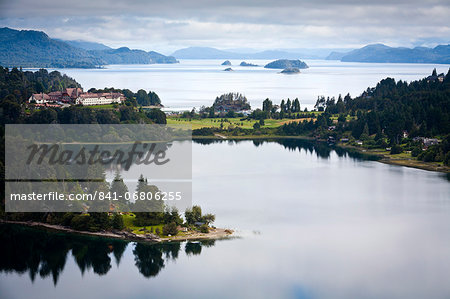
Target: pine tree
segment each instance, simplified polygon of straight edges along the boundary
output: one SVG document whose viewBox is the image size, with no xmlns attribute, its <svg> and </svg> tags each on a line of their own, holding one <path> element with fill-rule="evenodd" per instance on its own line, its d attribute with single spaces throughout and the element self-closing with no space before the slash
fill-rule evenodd
<svg viewBox="0 0 450 299">
<path fill-rule="evenodd" d="M 116 202 L 120 211 L 127 211 L 129 210 L 127 197 L 128 189 L 123 180 L 121 176 L 119 171 L 117 171 L 115 175 L 115 177 L 111 184 L 110 192 L 111 192 L 112 197 L 119 199 Z"/>
<path fill-rule="evenodd" d="M 437 72 L 436 68 L 434 68 L 432 74 L 432 76 L 436 77 L 437 76 Z"/>
</svg>

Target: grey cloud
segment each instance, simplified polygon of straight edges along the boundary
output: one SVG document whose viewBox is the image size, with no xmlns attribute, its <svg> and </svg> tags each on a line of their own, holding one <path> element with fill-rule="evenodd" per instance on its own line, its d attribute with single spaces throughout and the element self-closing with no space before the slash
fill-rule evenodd
<svg viewBox="0 0 450 299">
<path fill-rule="evenodd" d="M 389 0 L 374 1 L 352 0 L 297 1 L 293 0 L 270 1 L 266 0 L 254 1 L 237 0 L 221 1 L 185 1 L 181 0 L 169 1 L 140 1 L 84 0 L 67 2 L 52 0 L 33 1 L 29 0 L 4 1 L 0 0 L 0 25 L 43 30 L 55 37 L 70 39 L 76 38 L 103 42 L 113 46 L 127 45 L 141 48 L 170 50 L 181 46 L 198 45 L 223 47 L 238 47 L 242 45 L 260 48 L 319 47 L 337 46 L 335 47 L 358 46 L 369 43 L 382 42 L 395 46 L 431 45 L 437 41 L 450 42 L 450 28 L 447 19 L 450 14 L 450 5 L 447 0 L 412 1 L 400 0 L 394 4 Z"/>
</svg>

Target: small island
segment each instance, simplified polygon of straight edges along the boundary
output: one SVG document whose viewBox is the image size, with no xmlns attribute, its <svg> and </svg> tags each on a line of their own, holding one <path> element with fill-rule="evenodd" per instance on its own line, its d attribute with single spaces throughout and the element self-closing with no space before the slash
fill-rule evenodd
<svg viewBox="0 0 450 299">
<path fill-rule="evenodd" d="M 248 63 L 244 61 L 243 60 L 240 64 L 240 66 L 251 67 L 257 67 L 258 65 L 250 63 Z"/>
<path fill-rule="evenodd" d="M 224 61 L 221 65 L 226 66 L 231 66 L 232 65 L 230 61 L 228 60 Z"/>
<path fill-rule="evenodd" d="M 300 72 L 299 68 L 295 67 L 290 67 L 292 68 L 287 68 L 280 72 L 280 73 L 285 74 L 299 74 Z"/>
<path fill-rule="evenodd" d="M 285 69 L 292 68 L 305 69 L 309 68 L 307 64 L 304 62 L 300 60 L 279 59 L 269 63 L 268 64 L 264 66 L 264 68 L 277 69 Z"/>
<path fill-rule="evenodd" d="M 232 71 L 234 70 L 231 68 L 227 68 L 222 71 L 229 71 L 227 72 Z"/>
</svg>

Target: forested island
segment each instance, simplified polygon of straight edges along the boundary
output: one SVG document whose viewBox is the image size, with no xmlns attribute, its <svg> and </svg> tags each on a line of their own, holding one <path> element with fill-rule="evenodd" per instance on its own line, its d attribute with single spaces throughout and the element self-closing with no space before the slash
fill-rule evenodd
<svg viewBox="0 0 450 299">
<path fill-rule="evenodd" d="M 269 63 L 264 66 L 264 68 L 277 69 L 286 69 L 290 68 L 307 69 L 308 65 L 304 62 L 300 60 L 279 59 L 279 60 L 274 61 Z"/>
</svg>

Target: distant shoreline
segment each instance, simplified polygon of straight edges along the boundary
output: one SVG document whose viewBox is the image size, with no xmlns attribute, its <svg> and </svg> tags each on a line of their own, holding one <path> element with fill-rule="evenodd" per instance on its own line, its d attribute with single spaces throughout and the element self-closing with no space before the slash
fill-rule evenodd
<svg viewBox="0 0 450 299">
<path fill-rule="evenodd" d="M 429 171 L 444 173 L 450 173 L 450 168 L 444 165 L 440 165 L 435 162 L 425 162 L 417 160 L 407 159 L 392 159 L 388 153 L 384 154 L 377 153 L 351 146 L 342 144 L 336 144 L 335 146 L 345 149 L 349 149 L 354 150 L 361 154 L 377 157 L 380 157 L 375 161 L 385 164 L 400 166 L 419 169 Z M 224 140 L 250 140 L 273 139 L 297 139 L 321 142 L 325 142 L 325 140 L 318 140 L 312 137 L 306 136 L 293 136 L 271 135 L 259 135 L 237 136 L 227 136 L 220 134 L 222 135 L 208 136 L 192 136 L 192 140 L 203 140 L 207 139 Z"/>
</svg>

